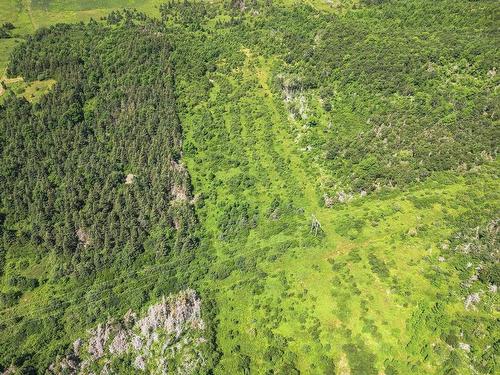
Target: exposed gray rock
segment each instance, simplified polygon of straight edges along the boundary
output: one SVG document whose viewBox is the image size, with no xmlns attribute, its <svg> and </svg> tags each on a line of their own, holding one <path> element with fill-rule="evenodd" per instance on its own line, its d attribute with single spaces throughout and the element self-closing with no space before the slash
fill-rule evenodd
<svg viewBox="0 0 500 375">
<path fill-rule="evenodd" d="M 125 184 L 132 184 L 134 182 L 134 178 L 137 177 L 133 174 L 128 174 L 126 177 Z"/>
<path fill-rule="evenodd" d="M 189 322 L 199 327 L 204 325 L 201 322 L 201 302 L 196 296 L 194 291 L 188 290 L 185 294 L 180 296 L 175 300 L 171 302 L 163 298 L 162 302 L 150 307 L 146 316 L 139 320 L 137 324 L 143 336 L 161 327 L 169 333 L 175 332 L 176 336 L 180 335 L 184 323 Z"/>
<path fill-rule="evenodd" d="M 76 235 L 80 243 L 85 247 L 86 247 L 91 243 L 91 239 L 90 236 L 86 230 L 82 228 L 80 228 L 76 230 Z"/>
<path fill-rule="evenodd" d="M 205 328 L 205 324 L 201 318 L 201 301 L 194 290 L 188 289 L 176 295 L 162 298 L 160 302 L 149 307 L 147 311 L 142 318 L 138 319 L 136 314 L 129 310 L 119 322 L 111 320 L 89 331 L 88 339 L 79 339 L 74 342 L 70 353 L 57 361 L 49 367 L 49 373 L 56 374 L 90 374 L 87 369 L 99 363 L 100 374 L 111 374 L 116 373 L 113 367 L 113 358 L 125 355 L 132 355 L 135 359 L 133 365 L 137 370 L 146 371 L 153 374 L 161 374 L 170 372 L 169 363 L 175 363 L 177 367 L 175 372 L 185 374 L 195 374 L 204 364 L 204 359 L 200 348 L 207 340 L 201 336 Z M 87 350 L 81 350 L 84 346 Z"/>
<path fill-rule="evenodd" d="M 114 338 L 109 348 L 110 353 L 117 354 L 121 354 L 127 351 L 129 345 L 128 336 L 128 332 L 124 330 L 120 330 Z"/>
<path fill-rule="evenodd" d="M 334 198 L 333 198 L 329 196 L 325 193 L 324 196 L 324 201 L 325 207 L 329 208 L 333 207 L 335 201 Z"/>
<path fill-rule="evenodd" d="M 185 187 L 181 185 L 178 185 L 174 184 L 171 190 L 171 194 L 174 200 L 181 201 L 185 201 L 188 199 L 187 192 Z"/>
<path fill-rule="evenodd" d="M 82 341 L 79 337 L 78 339 L 73 342 L 73 351 L 77 357 L 80 353 L 80 350 L 83 342 Z"/>
<path fill-rule="evenodd" d="M 470 294 L 466 299 L 464 305 L 464 306 L 467 311 L 470 307 L 474 307 L 475 304 L 479 303 L 481 299 L 479 293 L 472 293 L 474 294 Z"/>
<path fill-rule="evenodd" d="M 131 310 L 128 310 L 124 317 L 124 325 L 125 323 L 126 327 L 130 327 L 135 323 L 137 319 L 137 315 Z"/>
<path fill-rule="evenodd" d="M 146 367 L 146 364 L 143 356 L 139 356 L 135 358 L 134 363 L 134 367 L 137 369 L 144 371 Z"/>
<path fill-rule="evenodd" d="M 141 337 L 137 336 L 134 335 L 132 338 L 131 343 L 134 350 L 138 351 L 143 348 L 143 343 Z"/>
<path fill-rule="evenodd" d="M 458 343 L 460 349 L 461 349 L 468 353 L 470 352 L 471 348 L 469 344 L 460 342 L 459 345 Z"/>
<path fill-rule="evenodd" d="M 337 201 L 341 203 L 346 203 L 352 200 L 353 198 L 353 197 L 352 193 L 346 193 L 343 191 L 342 191 L 337 194 Z"/>
<path fill-rule="evenodd" d="M 52 364 L 48 369 L 50 373 L 59 374 L 63 374 L 74 375 L 78 374 L 81 367 L 80 358 L 74 353 L 70 353 L 59 361 L 57 364 Z"/>
<path fill-rule="evenodd" d="M 109 338 L 111 330 L 111 326 L 107 323 L 103 325 L 99 324 L 96 329 L 91 331 L 91 336 L 89 340 L 88 352 L 92 357 L 93 359 L 97 359 L 101 358 L 104 354 L 106 344 Z"/>
</svg>

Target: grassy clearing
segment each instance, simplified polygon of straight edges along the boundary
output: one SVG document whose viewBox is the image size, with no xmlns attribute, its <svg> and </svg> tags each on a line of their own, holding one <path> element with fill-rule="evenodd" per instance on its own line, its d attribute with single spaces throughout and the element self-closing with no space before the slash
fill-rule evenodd
<svg viewBox="0 0 500 375">
<path fill-rule="evenodd" d="M 30 82 L 24 91 L 22 95 L 30 102 L 35 103 L 39 101 L 42 96 L 46 93 L 55 85 L 56 81 L 52 79 L 47 80 Z"/>
<path fill-rule="evenodd" d="M 419 317 L 428 310 L 443 309 L 444 319 L 449 319 L 444 307 L 435 303 L 443 296 L 451 296 L 459 281 L 454 268 L 439 259 L 441 253 L 440 244 L 444 243 L 453 231 L 448 218 L 460 216 L 466 210 L 456 203 L 462 195 L 482 188 L 480 180 L 455 177 L 445 183 L 430 180 L 410 190 L 375 194 L 331 209 L 320 206 L 319 190 L 322 179 L 321 170 L 293 139 L 299 125 L 289 119 L 282 102 L 268 87 L 273 63 L 244 48 L 245 61 L 241 69 L 233 70 L 229 76 L 213 74 L 209 99 L 183 118 L 188 145 L 195 146 L 199 152 L 186 158 L 196 191 L 207 198 L 200 212 L 203 224 L 212 235 L 212 244 L 217 258 L 212 271 L 220 279 L 215 283 L 207 281 L 206 288 L 215 291 L 220 311 L 219 344 L 224 354 L 221 360 L 220 373 L 243 371 L 250 356 L 252 373 L 265 373 L 267 368 L 287 368 L 287 354 L 274 356 L 269 351 L 276 342 L 284 342 L 283 348 L 274 348 L 276 352 L 293 353 L 299 370 L 305 373 L 325 373 L 335 367 L 338 374 L 349 368 L 352 373 L 375 374 L 392 364 L 402 372 L 437 373 L 442 368 L 446 354 L 433 352 L 427 345 L 440 339 L 441 330 L 431 321 L 420 322 Z M 248 236 L 221 240 L 220 224 L 228 213 L 221 204 L 221 196 L 259 208 L 259 223 L 249 230 Z M 287 198 L 292 209 L 281 215 L 270 215 L 273 197 Z M 319 239 L 310 232 L 311 213 L 321 222 L 324 233 Z M 462 302 L 457 296 L 445 307 L 456 314 L 464 314 Z M 243 172 L 253 183 L 235 185 L 234 180 L 242 177 Z M 237 167 L 223 168 L 234 159 L 242 161 Z M 210 129 L 210 138 L 199 133 L 203 127 Z M 210 112 L 214 121 L 206 122 L 205 112 Z M 419 325 L 417 338 L 411 324 Z M 426 355 L 425 364 L 418 360 Z M 443 181 L 450 179 L 445 173 Z"/>
<path fill-rule="evenodd" d="M 6 95 L 9 91 L 13 93 L 18 96 L 23 96 L 27 100 L 32 103 L 37 103 L 41 98 L 45 94 L 52 89 L 56 82 L 55 80 L 51 79 L 40 81 L 39 80 L 28 83 L 24 81 L 22 77 L 16 77 L 14 78 L 5 78 L 1 81 L 6 88 L 4 92 L 0 96 Z M 0 100 L 4 100 L 1 97 Z"/>
</svg>

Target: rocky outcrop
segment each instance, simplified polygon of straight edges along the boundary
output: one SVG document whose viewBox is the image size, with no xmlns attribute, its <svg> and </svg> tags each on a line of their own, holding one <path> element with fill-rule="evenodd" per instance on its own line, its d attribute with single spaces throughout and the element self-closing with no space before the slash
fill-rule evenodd
<svg viewBox="0 0 500 375">
<path fill-rule="evenodd" d="M 202 352 L 206 341 L 203 335 L 205 328 L 204 322 L 201 318 L 201 301 L 194 290 L 188 289 L 175 295 L 162 298 L 160 302 L 149 307 L 146 313 L 140 319 L 133 311 L 128 311 L 121 320 L 111 320 L 90 330 L 87 337 L 74 342 L 67 355 L 57 360 L 49 369 L 49 373 L 56 374 L 74 374 L 115 373 L 113 366 L 114 360 L 118 358 L 127 358 L 135 370 L 151 374 L 177 373 L 186 374 L 198 373 L 204 365 Z"/>
<path fill-rule="evenodd" d="M 78 228 L 76 231 L 76 235 L 79 241 L 79 243 L 86 247 L 91 243 L 91 239 L 89 234 L 86 230 L 82 228 Z"/>
<path fill-rule="evenodd" d="M 126 176 L 125 183 L 126 184 L 132 184 L 134 182 L 134 178 L 137 177 L 133 174 L 129 174 Z"/>
<path fill-rule="evenodd" d="M 346 193 L 343 191 L 341 191 L 336 194 L 337 195 L 331 196 L 325 193 L 323 197 L 324 201 L 325 207 L 330 208 L 337 204 L 342 204 L 351 202 L 354 198 L 354 194 L 352 192 Z M 361 190 L 360 197 L 362 197 L 366 196 L 366 192 Z"/>
<path fill-rule="evenodd" d="M 479 303 L 481 299 L 479 293 L 472 293 L 466 297 L 464 304 L 465 309 L 468 310 L 472 307 L 473 307 L 478 303 Z"/>
</svg>

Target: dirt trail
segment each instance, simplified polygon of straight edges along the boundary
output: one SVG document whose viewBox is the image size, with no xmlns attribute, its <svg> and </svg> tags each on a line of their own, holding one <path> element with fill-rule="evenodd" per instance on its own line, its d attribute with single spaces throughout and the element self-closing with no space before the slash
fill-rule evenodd
<svg viewBox="0 0 500 375">
<path fill-rule="evenodd" d="M 261 65 L 257 71 L 257 75 L 259 83 L 269 99 L 267 103 L 272 119 L 272 130 L 275 136 L 280 142 L 281 148 L 284 153 L 291 161 L 290 166 L 293 174 L 301 184 L 307 204 L 307 208 L 315 212 L 319 207 L 316 197 L 316 191 L 315 187 L 310 180 L 314 178 L 314 176 L 310 176 L 305 173 L 303 162 L 296 153 L 297 148 L 293 141 L 283 126 L 276 126 L 283 122 L 282 116 L 276 107 L 276 104 L 272 98 L 272 92 L 268 84 L 269 76 L 269 72 L 263 64 L 261 59 Z"/>
</svg>

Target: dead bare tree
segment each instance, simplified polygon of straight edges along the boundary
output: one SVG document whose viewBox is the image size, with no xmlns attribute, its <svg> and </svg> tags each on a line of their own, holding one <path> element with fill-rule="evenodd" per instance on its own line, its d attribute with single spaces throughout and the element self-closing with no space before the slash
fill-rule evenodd
<svg viewBox="0 0 500 375">
<path fill-rule="evenodd" d="M 322 233 L 323 231 L 322 227 L 319 221 L 313 213 L 311 216 L 311 232 L 313 232 L 316 237 L 319 234 L 317 233 Z"/>
</svg>

